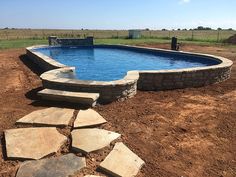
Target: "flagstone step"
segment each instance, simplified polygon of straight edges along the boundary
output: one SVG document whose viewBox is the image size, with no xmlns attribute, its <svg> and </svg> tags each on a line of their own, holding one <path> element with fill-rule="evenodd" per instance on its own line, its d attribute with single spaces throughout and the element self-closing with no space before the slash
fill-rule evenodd
<svg viewBox="0 0 236 177">
<path fill-rule="evenodd" d="M 84 157 L 77 157 L 76 155 L 72 154 L 68 154 L 59 157 L 43 159 L 42 160 L 28 161 L 21 164 L 17 173 L 16 177 L 68 177 L 74 175 L 81 169 L 85 167 L 86 167 L 86 162 Z"/>
<path fill-rule="evenodd" d="M 86 109 L 88 110 L 80 110 L 74 122 L 74 128 L 76 128 L 89 127 L 103 124 L 107 122 L 102 116 L 95 111 L 91 109 Z"/>
<path fill-rule="evenodd" d="M 71 132 L 72 138 L 72 150 L 76 151 L 77 152 L 83 152 L 87 153 L 91 152 L 96 151 L 103 148 L 107 146 L 113 141 L 120 137 L 120 134 L 113 132 L 101 129 L 93 128 L 89 129 L 78 129 L 74 130 Z"/>
<path fill-rule="evenodd" d="M 107 173 L 113 176 L 132 177 L 136 176 L 141 168 L 144 164 L 144 161 L 140 158 L 134 153 L 126 146 L 123 143 L 119 142 L 120 143 L 116 143 L 113 149 L 108 155 L 105 159 L 100 165 L 99 167 Z"/>
<path fill-rule="evenodd" d="M 31 113 L 25 116 L 17 121 L 16 124 L 27 124 L 41 126 L 67 126 L 73 116 L 74 110 L 72 109 L 61 108 L 51 107 L 52 108 L 48 108 L 40 110 L 34 111 Z"/>
<path fill-rule="evenodd" d="M 99 93 L 94 93 L 78 92 L 74 92 L 58 90 L 49 89 L 46 89 L 42 90 L 37 93 L 42 99 L 58 101 L 63 101 L 68 102 L 82 104 L 80 105 L 92 106 L 92 107 L 96 105 L 96 102 L 99 97 Z"/>
<path fill-rule="evenodd" d="M 10 159 L 23 159 L 21 160 L 30 159 L 39 159 L 44 157 L 50 154 L 55 153 L 59 150 L 62 145 L 67 141 L 67 137 L 61 134 L 57 131 L 55 127 L 47 128 L 49 127 L 41 127 L 39 128 L 28 128 L 10 129 L 5 131 L 4 134 L 5 134 L 6 148 L 7 157 Z"/>
</svg>

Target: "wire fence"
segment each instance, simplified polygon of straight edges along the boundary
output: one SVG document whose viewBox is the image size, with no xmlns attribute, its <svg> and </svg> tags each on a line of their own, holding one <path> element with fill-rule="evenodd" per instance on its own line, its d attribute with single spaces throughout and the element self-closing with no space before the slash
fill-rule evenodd
<svg viewBox="0 0 236 177">
<path fill-rule="evenodd" d="M 34 29 L 0 29 L 0 40 L 23 39 L 46 39 L 50 36 L 55 36 L 69 38 L 82 38 L 86 37 L 91 36 L 98 39 L 115 38 L 128 38 L 128 30 L 56 30 Z M 196 41 L 219 42 L 223 41 L 231 36 L 236 34 L 236 30 L 170 30 L 172 31 L 166 30 L 165 31 L 159 30 L 142 30 L 141 33 L 142 38 L 152 38 L 165 39 L 169 39 L 174 36 L 178 37 L 179 40 Z"/>
</svg>

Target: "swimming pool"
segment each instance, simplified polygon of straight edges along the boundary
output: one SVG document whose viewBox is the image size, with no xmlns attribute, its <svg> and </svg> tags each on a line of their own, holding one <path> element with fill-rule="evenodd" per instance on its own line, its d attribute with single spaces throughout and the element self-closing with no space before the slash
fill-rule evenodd
<svg viewBox="0 0 236 177">
<path fill-rule="evenodd" d="M 44 88 L 56 90 L 91 93 L 99 93 L 99 98 L 98 102 L 103 103 L 108 103 L 117 100 L 122 100 L 134 96 L 137 92 L 137 90 L 152 91 L 178 89 L 193 87 L 199 87 L 224 81 L 230 78 L 231 69 L 233 62 L 227 59 L 222 57 L 207 54 L 173 51 L 161 49 L 122 45 L 96 45 L 88 47 L 36 46 L 28 47 L 25 49 L 30 60 L 38 65 L 44 72 L 40 76 Z"/>
<path fill-rule="evenodd" d="M 49 57 L 54 59 L 60 63 L 64 64 L 68 66 L 74 66 L 75 68 L 76 78 L 80 80 L 105 81 L 111 81 L 118 80 L 124 78 L 128 71 L 135 70 L 163 70 L 178 69 L 209 66 L 215 65 L 220 63 L 219 61 L 210 59 L 202 56 L 179 55 L 167 53 L 155 52 L 142 52 L 144 51 L 125 49 L 98 47 L 53 47 L 39 48 L 34 50 L 39 52 Z"/>
</svg>

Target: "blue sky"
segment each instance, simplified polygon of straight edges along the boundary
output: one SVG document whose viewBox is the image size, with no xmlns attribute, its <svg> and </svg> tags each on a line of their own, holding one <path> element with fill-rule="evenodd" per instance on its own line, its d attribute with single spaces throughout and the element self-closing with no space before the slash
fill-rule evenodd
<svg viewBox="0 0 236 177">
<path fill-rule="evenodd" d="M 166 28 L 170 29 L 175 28 L 193 28 L 201 25 L 215 28 L 219 27 L 226 28 L 232 28 L 236 29 L 236 0 L 36 0 L 0 0 L 0 28 L 8 27 L 25 28 L 45 28 L 76 29 L 86 28 L 91 29 L 121 29 L 142 28 L 159 29 Z"/>
</svg>

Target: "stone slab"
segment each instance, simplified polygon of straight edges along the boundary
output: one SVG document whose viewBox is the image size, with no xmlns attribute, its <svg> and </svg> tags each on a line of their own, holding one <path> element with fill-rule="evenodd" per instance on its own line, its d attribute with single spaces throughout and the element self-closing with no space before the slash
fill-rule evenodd
<svg viewBox="0 0 236 177">
<path fill-rule="evenodd" d="M 99 167 L 103 170 L 111 175 L 115 176 L 130 177 L 136 176 L 143 165 L 144 165 L 144 161 L 140 158 L 134 153 L 126 146 L 122 143 L 116 143 L 114 148 L 113 149 L 108 155 L 105 159 L 100 165 Z"/>
<path fill-rule="evenodd" d="M 20 124 L 30 124 L 34 125 L 51 126 L 67 126 L 73 116 L 74 110 L 72 109 L 60 108 L 52 107 L 47 109 L 39 110 L 35 111 L 27 115 L 20 119 L 15 123 Z"/>
<path fill-rule="evenodd" d="M 54 127 L 50 128 L 46 128 L 45 127 L 41 128 L 23 128 L 6 130 L 5 132 L 5 136 L 6 146 L 7 157 L 11 159 L 39 159 L 50 154 L 57 152 L 60 148 L 66 141 L 67 137 L 59 133 Z"/>
<path fill-rule="evenodd" d="M 85 167 L 86 167 L 86 163 L 85 158 L 81 157 L 78 157 L 73 154 L 69 154 L 59 157 L 45 159 L 25 162 L 21 164 L 17 173 L 16 177 L 68 177 L 75 174 L 77 172 L 81 169 Z"/>
<path fill-rule="evenodd" d="M 99 93 L 94 93 L 78 92 L 74 92 L 58 90 L 49 89 L 45 89 L 38 92 L 37 95 L 41 96 L 44 99 L 49 100 L 60 101 L 64 101 L 68 102 L 81 104 L 84 105 L 95 106 L 96 104 L 96 102 L 99 97 Z"/>
<path fill-rule="evenodd" d="M 74 128 L 79 128 L 93 126 L 103 124 L 107 122 L 100 114 L 95 111 L 91 109 L 86 109 L 88 110 L 80 110 L 78 114 L 74 123 Z"/>
<path fill-rule="evenodd" d="M 111 142 L 120 137 L 120 134 L 113 132 L 101 129 L 93 128 L 89 129 L 81 129 L 73 130 L 71 134 L 72 134 L 72 150 L 79 152 L 83 152 L 87 153 L 95 151 L 103 148 L 109 145 Z"/>
</svg>

